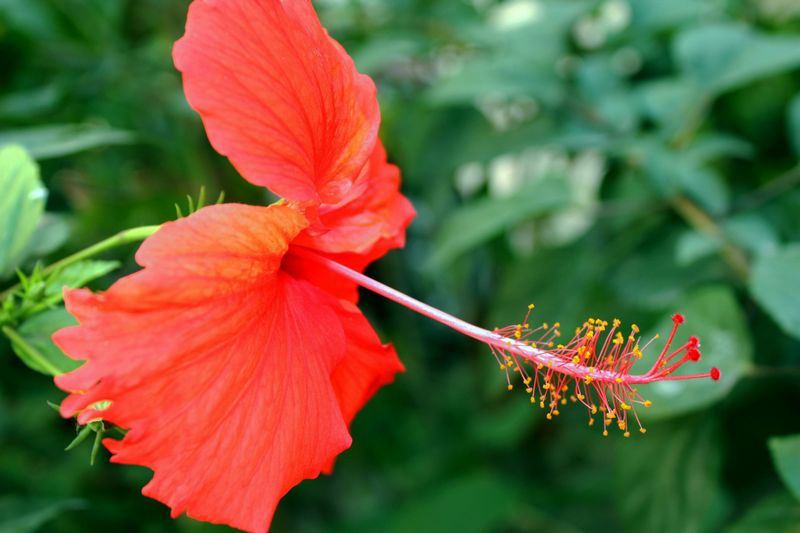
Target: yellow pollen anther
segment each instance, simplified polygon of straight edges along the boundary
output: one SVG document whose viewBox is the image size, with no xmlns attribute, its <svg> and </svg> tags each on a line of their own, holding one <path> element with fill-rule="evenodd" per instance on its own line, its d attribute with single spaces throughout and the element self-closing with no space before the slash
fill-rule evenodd
<svg viewBox="0 0 800 533">
<path fill-rule="evenodd" d="M 549 420 L 552 420 L 552 416 L 551 413 L 547 413 L 546 417 L 548 421 Z"/>
<path fill-rule="evenodd" d="M 580 357 L 576 355 L 576 356 L 573 357 L 572 362 L 572 363 L 576 365 L 580 364 Z"/>
<path fill-rule="evenodd" d="M 630 432 L 627 431 L 622 435 L 626 438 L 630 437 Z"/>
<path fill-rule="evenodd" d="M 608 431 L 606 430 L 603 431 L 603 436 L 606 437 L 608 436 Z"/>
<path fill-rule="evenodd" d="M 623 402 L 619 405 L 621 405 L 622 409 L 628 411 L 626 410 L 631 410 L 632 407 L 629 405 Z"/>
<path fill-rule="evenodd" d="M 513 390 L 513 386 L 514 385 L 510 384 L 507 386 L 507 390 L 509 391 Z"/>
<path fill-rule="evenodd" d="M 616 379 L 615 377 L 615 382 L 620 384 L 623 383 L 623 379 L 619 377 L 617 377 Z"/>
<path fill-rule="evenodd" d="M 528 309 L 531 310 L 533 310 L 535 308 L 535 304 L 532 303 L 528 305 Z"/>
<path fill-rule="evenodd" d="M 636 324 L 632 324 L 631 328 L 634 333 L 639 333 L 640 329 L 639 328 Z"/>
<path fill-rule="evenodd" d="M 644 405 L 647 409 L 648 408 L 652 406 L 652 402 L 650 400 L 646 400 L 644 403 Z"/>
<path fill-rule="evenodd" d="M 643 434 L 647 432 L 646 428 L 643 428 L 643 427 L 639 429 L 640 433 L 642 433 Z"/>
<path fill-rule="evenodd" d="M 613 326 L 615 327 L 619 327 L 621 323 L 622 322 L 618 319 L 617 318 L 613 319 Z"/>
</svg>

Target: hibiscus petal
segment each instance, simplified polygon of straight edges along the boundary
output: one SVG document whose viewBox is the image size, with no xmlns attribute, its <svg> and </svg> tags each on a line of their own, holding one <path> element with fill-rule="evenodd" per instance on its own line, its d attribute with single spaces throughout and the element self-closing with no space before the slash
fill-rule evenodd
<svg viewBox="0 0 800 533">
<path fill-rule="evenodd" d="M 372 152 L 380 119 L 374 84 L 370 78 L 357 72 L 350 57 L 322 28 L 309 0 L 195 0 L 190 7 L 185 34 L 176 44 L 174 54 L 176 66 L 183 74 L 185 93 L 190 104 L 202 117 L 210 140 L 215 149 L 228 157 L 244 178 L 290 200 L 335 203 L 347 194 Z"/>
<path fill-rule="evenodd" d="M 332 381 L 344 419 L 348 425 L 362 408 L 382 386 L 393 382 L 395 374 L 405 371 L 405 367 L 399 359 L 392 344 L 382 344 L 375 331 L 361 312 L 356 306 L 347 302 L 342 302 L 338 313 L 343 325 L 347 343 L 347 354 L 336 367 L 332 376 Z M 328 473 L 332 470 L 334 458 L 324 470 Z"/>
<path fill-rule="evenodd" d="M 194 518 L 253 531 L 266 531 L 279 498 L 303 479 L 315 477 L 351 442 L 339 402 L 340 389 L 330 381 L 346 352 L 346 331 L 356 333 L 349 324 L 343 327 L 340 303 L 307 281 L 294 279 L 279 268 L 291 239 L 307 224 L 303 217 L 288 206 L 257 207 L 224 205 L 205 208 L 187 218 L 166 225 L 143 244 L 137 257 L 145 269 L 118 282 L 103 294 L 95 295 L 83 289 L 66 293 L 67 308 L 79 319 L 80 325 L 57 332 L 55 340 L 70 356 L 88 361 L 75 371 L 57 378 L 58 386 L 73 393 L 61 405 L 65 417 L 81 411 L 81 421 L 99 417 L 130 430 L 122 441 L 104 441 L 118 463 L 143 465 L 154 470 L 154 476 L 142 493 L 170 505 L 174 517 L 185 511 Z M 97 411 L 96 401 L 110 400 L 110 407 Z"/>
<path fill-rule="evenodd" d="M 365 172 L 353 188 L 353 193 L 337 205 L 321 205 L 318 210 L 319 223 L 307 229 L 296 239 L 295 243 L 329 254 L 351 254 L 362 256 L 363 266 L 386 253 L 389 249 L 402 247 L 405 243 L 405 230 L 415 215 L 413 207 L 406 197 L 399 192 L 400 172 L 396 166 L 387 162 L 386 152 L 380 140 L 376 144 Z"/>
<path fill-rule="evenodd" d="M 341 320 L 347 340 L 347 354 L 336 367 L 332 376 L 333 383 L 345 421 L 349 424 L 357 413 L 382 386 L 393 382 L 395 374 L 405 371 L 404 366 L 397 356 L 395 349 L 391 344 L 383 344 L 368 321 L 356 306 L 347 302 L 342 302 L 337 314 Z"/>
</svg>

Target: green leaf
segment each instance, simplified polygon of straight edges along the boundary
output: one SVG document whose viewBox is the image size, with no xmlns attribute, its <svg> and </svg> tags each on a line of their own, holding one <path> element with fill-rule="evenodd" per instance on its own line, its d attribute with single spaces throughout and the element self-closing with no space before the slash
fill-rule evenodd
<svg viewBox="0 0 800 533">
<path fill-rule="evenodd" d="M 488 97 L 499 99 L 521 96 L 534 96 L 547 101 L 557 100 L 559 96 L 559 86 L 554 76 L 532 69 L 520 69 L 518 65 L 494 58 L 488 58 L 469 62 L 453 76 L 438 82 L 428 92 L 427 97 L 433 104 L 473 104 L 479 99 Z"/>
<path fill-rule="evenodd" d="M 84 286 L 90 282 L 103 276 L 118 268 L 121 264 L 117 261 L 97 260 L 90 260 L 88 261 L 82 261 L 68 266 L 52 275 L 47 281 L 46 295 L 60 295 L 64 287 L 75 288 L 79 288 Z"/>
<path fill-rule="evenodd" d="M 722 245 L 721 240 L 713 237 L 705 233 L 694 230 L 688 230 L 677 239 L 675 259 L 678 265 L 682 266 L 686 266 L 717 252 Z"/>
<path fill-rule="evenodd" d="M 54 500 L 32 499 L 10 496 L 2 496 L 0 500 L 0 533 L 22 533 L 35 532 L 55 517 L 67 510 L 80 509 L 85 507 L 84 501 L 75 499 L 58 501 Z"/>
<path fill-rule="evenodd" d="M 634 146 L 636 152 L 643 160 L 646 175 L 665 197 L 672 197 L 680 192 L 684 192 L 712 214 L 719 215 L 729 208 L 731 194 L 725 179 L 714 169 L 708 165 L 699 157 L 701 154 L 688 151 L 677 151 L 660 143 L 647 140 Z"/>
<path fill-rule="evenodd" d="M 23 255 L 24 259 L 39 258 L 55 251 L 65 243 L 71 232 L 71 227 L 66 216 L 58 214 L 45 212 L 39 222 L 35 230 L 29 240 Z"/>
<path fill-rule="evenodd" d="M 716 23 L 698 26 L 684 31 L 677 36 L 674 42 L 674 55 L 681 70 L 710 92 L 716 94 L 746 85 L 760 79 L 796 68 L 800 65 L 800 37 L 789 35 L 770 35 L 757 32 L 742 24 L 726 23 Z"/>
<path fill-rule="evenodd" d="M 7 119 L 23 119 L 52 110 L 58 103 L 59 99 L 63 97 L 63 91 L 56 82 L 48 85 L 15 93 L 8 94 L 0 98 L 0 117 Z"/>
<path fill-rule="evenodd" d="M 800 339 L 800 278 L 800 244 L 794 244 L 785 247 L 774 253 L 761 255 L 756 261 L 751 278 L 750 289 L 754 298 L 761 306 L 787 334 Z"/>
<path fill-rule="evenodd" d="M 402 533 L 412 531 L 457 531 L 461 533 L 478 533 L 502 530 L 515 506 L 516 494 L 512 487 L 501 479 L 487 473 L 471 473 L 455 479 L 426 493 L 419 494 L 391 513 L 386 513 L 367 530 L 391 533 Z M 457 514 L 451 511 L 459 508 Z"/>
<path fill-rule="evenodd" d="M 693 81 L 683 78 L 665 78 L 642 83 L 637 86 L 634 97 L 642 113 L 664 129 L 668 137 L 677 133 L 690 117 L 697 102 L 697 87 Z"/>
<path fill-rule="evenodd" d="M 24 146 L 34 158 L 38 160 L 65 156 L 93 148 L 111 145 L 128 144 L 135 142 L 135 137 L 131 132 L 114 129 L 104 125 L 84 124 L 67 124 L 36 127 L 14 130 L 0 131 L 0 145 L 4 144 L 13 143 Z"/>
<path fill-rule="evenodd" d="M 55 332 L 65 327 L 76 325 L 76 320 L 62 307 L 54 309 L 49 309 L 35 315 L 24 322 L 17 332 L 23 343 L 12 341 L 12 345 L 17 353 L 30 368 L 48 375 L 58 375 L 77 368 L 82 363 L 66 356 L 53 342 L 51 338 Z M 31 363 L 31 355 L 38 358 Z M 34 354 L 28 353 L 31 349 L 35 350 Z M 43 358 L 46 364 L 40 363 Z"/>
<path fill-rule="evenodd" d="M 795 157 L 800 159 L 800 92 L 791 101 L 789 105 L 787 121 L 788 123 L 788 134 Z"/>
<path fill-rule="evenodd" d="M 768 443 L 776 469 L 781 478 L 798 501 L 800 501 L 800 434 L 784 437 L 774 437 L 769 439 Z"/>
<path fill-rule="evenodd" d="M 652 343 L 646 351 L 643 359 L 634 366 L 633 374 L 648 370 L 661 350 L 672 327 L 672 311 L 683 313 L 686 321 L 679 329 L 672 346 L 676 348 L 686 343 L 690 336 L 695 335 L 700 339 L 702 358 L 698 363 L 687 362 L 675 375 L 703 373 L 713 366 L 720 369 L 722 377 L 718 382 L 708 379 L 665 381 L 640 386 L 640 395 L 652 401 L 652 408 L 639 410 L 640 416 L 649 420 L 673 417 L 705 407 L 724 398 L 751 364 L 753 350 L 744 315 L 731 289 L 724 286 L 710 286 L 696 291 L 677 309 L 672 310 L 661 320 L 652 334 L 643 336 L 648 339 L 658 332 L 660 338 Z"/>
<path fill-rule="evenodd" d="M 531 405 L 526 401 L 520 401 L 525 399 L 515 395 L 515 401 L 508 405 L 504 405 L 490 410 L 484 409 L 476 414 L 474 422 L 470 427 L 473 437 L 481 449 L 491 448 L 503 450 L 515 449 L 526 435 L 530 434 L 539 424 L 544 419 L 540 416 L 532 416 Z"/>
<path fill-rule="evenodd" d="M 728 239 L 736 245 L 755 255 L 771 253 L 777 250 L 779 241 L 775 228 L 763 218 L 754 214 L 741 214 L 730 218 L 722 223 L 723 230 Z"/>
<path fill-rule="evenodd" d="M 787 494 L 780 494 L 765 499 L 761 501 L 748 511 L 746 515 L 734 524 L 731 528 L 727 529 L 725 533 L 800 533 L 800 505 Z"/>
<path fill-rule="evenodd" d="M 704 420 L 683 420 L 650 426 L 646 437 L 638 439 L 620 439 L 618 443 L 616 469 L 617 490 L 622 497 L 615 498 L 621 516 L 629 531 L 654 532 L 688 532 L 717 531 L 729 505 L 721 484 L 720 475 L 722 463 L 717 433 L 713 425 Z"/>
<path fill-rule="evenodd" d="M 43 213 L 47 192 L 40 181 L 38 166 L 20 146 L 7 146 L 0 149 L 0 222 L 0 278 L 5 277 L 17 267 L 31 236 L 34 232 Z"/>
<path fill-rule="evenodd" d="M 549 178 L 530 184 L 510 198 L 484 198 L 454 210 L 444 222 L 434 241 L 434 251 L 425 268 L 437 270 L 442 268 L 460 255 L 482 244 L 519 223 L 533 217 L 545 215 L 562 208 L 569 198 L 567 183 L 563 179 Z"/>
<path fill-rule="evenodd" d="M 704 18 L 708 18 L 722 11 L 722 2 L 714 0 L 701 2 L 694 0 L 629 0 L 632 13 L 632 27 L 649 33 L 664 29 L 675 27 Z"/>
</svg>

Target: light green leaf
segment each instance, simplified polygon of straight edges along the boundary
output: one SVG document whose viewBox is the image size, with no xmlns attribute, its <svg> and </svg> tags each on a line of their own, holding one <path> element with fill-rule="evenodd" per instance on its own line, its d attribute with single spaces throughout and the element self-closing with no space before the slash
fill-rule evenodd
<svg viewBox="0 0 800 533">
<path fill-rule="evenodd" d="M 47 284 L 47 294 L 52 295 L 61 294 L 64 287 L 77 288 L 83 287 L 90 282 L 107 274 L 119 267 L 119 262 L 115 261 L 92 260 L 90 261 L 83 261 L 70 265 L 59 271 L 49 278 Z"/>
<path fill-rule="evenodd" d="M 17 267 L 25 248 L 43 213 L 47 192 L 40 181 L 38 166 L 20 146 L 7 146 L 0 149 L 0 222 L 0 278 L 5 277 Z"/>
<path fill-rule="evenodd" d="M 768 443 L 776 469 L 786 485 L 798 501 L 800 501 L 800 434 L 784 437 L 774 437 L 769 439 Z"/>
<path fill-rule="evenodd" d="M 4 144 L 13 143 L 24 146 L 35 159 L 43 159 L 59 157 L 102 146 L 128 144 L 135 142 L 135 136 L 131 132 L 113 129 L 107 126 L 90 124 L 67 124 L 36 127 L 14 130 L 0 131 L 0 145 Z"/>
<path fill-rule="evenodd" d="M 71 228 L 67 217 L 59 214 L 45 212 L 39 222 L 35 230 L 29 240 L 23 255 L 25 259 L 32 258 L 38 258 L 48 254 L 56 250 L 65 243 L 70 234 Z"/>
<path fill-rule="evenodd" d="M 570 197 L 565 180 L 552 178 L 533 182 L 510 198 L 484 198 L 455 210 L 444 222 L 434 241 L 434 251 L 426 267 L 430 269 L 441 269 L 458 256 L 478 246 L 527 219 L 551 213 L 563 207 Z"/>
<path fill-rule="evenodd" d="M 654 532 L 703 532 L 718 531 L 729 505 L 720 480 L 722 459 L 718 451 L 719 442 L 715 428 L 705 420 L 683 420 L 649 426 L 647 435 L 639 439 L 618 439 L 616 477 L 622 497 L 616 498 L 620 514 L 629 531 Z"/>
<path fill-rule="evenodd" d="M 20 339 L 11 338 L 12 346 L 19 357 L 32 369 L 48 375 L 58 375 L 77 368 L 82 363 L 66 356 L 53 342 L 51 338 L 54 333 L 62 328 L 78 324 L 75 320 L 63 307 L 49 309 L 35 315 L 25 321 L 16 333 Z"/>
<path fill-rule="evenodd" d="M 691 335 L 699 337 L 702 358 L 698 363 L 686 362 L 675 375 L 703 373 L 716 366 L 721 372 L 722 378 L 718 381 L 707 379 L 664 381 L 640 387 L 640 394 L 653 402 L 652 408 L 639 410 L 640 416 L 649 420 L 673 417 L 705 407 L 724 398 L 751 364 L 753 350 L 744 315 L 731 289 L 724 286 L 711 286 L 696 291 L 688 297 L 676 311 L 684 314 L 686 321 L 679 329 L 671 346 L 677 348 L 686 343 Z M 633 374 L 647 371 L 661 351 L 672 327 L 671 311 L 645 339 L 649 339 L 657 332 L 661 338 L 654 341 L 646 351 L 643 360 L 635 365 Z"/>
<path fill-rule="evenodd" d="M 757 32 L 744 25 L 729 23 L 717 23 L 698 26 L 684 31 L 677 36 L 674 42 L 674 55 L 681 70 L 710 92 L 716 94 L 746 85 L 760 79 L 796 68 L 800 65 L 800 37 L 792 35 L 770 35 Z"/>
<path fill-rule="evenodd" d="M 794 244 L 783 248 L 774 253 L 761 255 L 756 261 L 751 278 L 750 289 L 754 298 L 761 306 L 787 334 L 800 339 L 800 244 Z"/>
<path fill-rule="evenodd" d="M 725 533 L 800 533 L 800 504 L 794 500 L 787 494 L 778 494 L 780 495 L 765 498 L 748 511 L 746 515 L 729 528 Z"/>
</svg>

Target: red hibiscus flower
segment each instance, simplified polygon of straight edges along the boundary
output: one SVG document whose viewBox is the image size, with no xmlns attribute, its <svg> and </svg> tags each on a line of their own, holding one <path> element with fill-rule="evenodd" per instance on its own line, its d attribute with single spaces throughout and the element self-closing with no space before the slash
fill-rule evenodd
<svg viewBox="0 0 800 533">
<path fill-rule="evenodd" d="M 404 242 L 404 232 L 415 211 L 399 191 L 399 170 L 388 162 L 378 137 L 379 111 L 372 80 L 356 71 L 351 59 L 321 26 L 308 0 L 196 0 L 190 7 L 185 36 L 176 44 L 174 56 L 190 103 L 201 115 L 213 147 L 228 157 L 244 178 L 282 196 L 287 202 L 265 208 L 233 204 L 207 207 L 184 219 L 166 224 L 142 245 L 135 258 L 144 269 L 120 280 L 102 295 L 78 289 L 65 294 L 67 308 L 81 324 L 58 332 L 53 339 L 71 357 L 87 361 L 78 369 L 55 380 L 69 394 L 60 411 L 84 423 L 97 417 L 130 430 L 122 440 L 104 440 L 114 462 L 148 466 L 155 474 L 142 493 L 170 505 L 174 517 L 184 512 L 195 518 L 253 531 L 267 530 L 279 499 L 296 484 L 331 468 L 335 456 L 351 445 L 348 423 L 373 394 L 404 368 L 390 345 L 384 345 L 356 306 L 356 283 L 326 274 L 296 251 L 311 251 L 358 270 Z"/>
<path fill-rule="evenodd" d="M 190 8 L 185 36 L 175 46 L 175 62 L 183 74 L 188 101 L 201 114 L 211 142 L 248 180 L 283 196 L 284 201 L 266 208 L 231 204 L 205 208 L 186 218 L 165 224 L 136 253 L 143 270 L 120 280 L 102 295 L 79 289 L 65 294 L 66 306 L 81 324 L 58 332 L 54 338 L 67 354 L 86 363 L 55 381 L 70 394 L 60 406 L 63 416 L 77 415 L 80 423 L 100 418 L 130 430 L 122 440 L 105 440 L 114 462 L 142 465 L 155 471 L 142 493 L 168 504 L 173 513 L 253 531 L 267 530 L 279 499 L 296 484 L 331 468 L 335 456 L 351 444 L 348 423 L 378 389 L 403 368 L 391 346 L 383 344 L 356 306 L 358 284 L 489 345 L 512 390 L 517 380 L 532 402 L 553 419 L 569 401 L 587 406 L 590 426 L 598 415 L 604 435 L 613 424 L 628 437 L 635 426 L 644 434 L 635 406 L 650 407 L 637 388 L 655 381 L 722 377 L 717 369 L 691 375 L 675 373 L 683 364 L 700 360 L 699 340 L 693 337 L 677 348 L 671 345 L 683 317 L 675 314 L 673 330 L 651 369 L 640 376 L 631 373 L 647 346 L 641 346 L 635 324 L 625 336 L 620 322 L 589 319 L 566 344 L 559 344 L 560 324 L 529 325 L 531 306 L 521 324 L 489 331 L 464 322 L 360 274 L 371 261 L 404 244 L 404 231 L 415 212 L 399 191 L 399 170 L 389 163 L 377 135 L 379 114 L 374 85 L 368 77 L 358 74 L 346 53 L 323 30 L 308 0 L 195 0 Z"/>
</svg>

